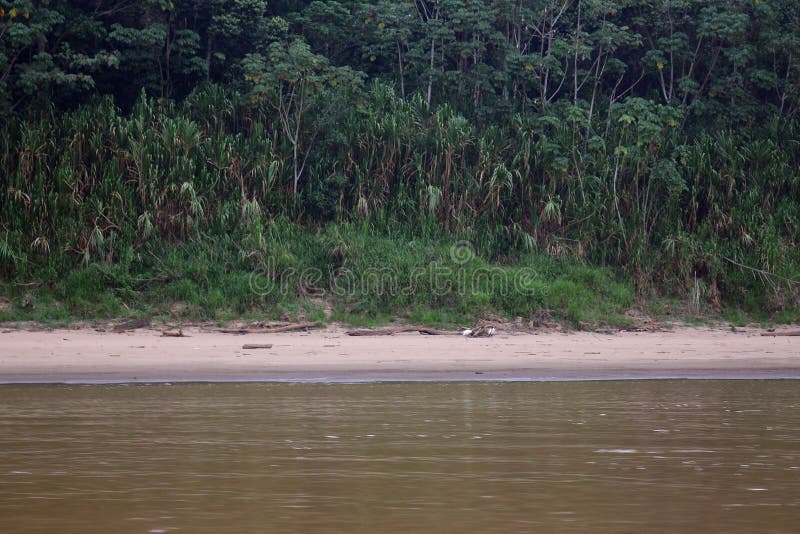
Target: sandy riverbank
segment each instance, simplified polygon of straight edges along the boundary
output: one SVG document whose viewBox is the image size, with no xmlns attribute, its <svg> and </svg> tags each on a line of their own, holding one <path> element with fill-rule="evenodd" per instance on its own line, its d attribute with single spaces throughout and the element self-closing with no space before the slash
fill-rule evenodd
<svg viewBox="0 0 800 534">
<path fill-rule="evenodd" d="M 680 328 L 670 332 L 601 334 L 584 332 L 523 334 L 501 333 L 491 338 L 468 339 L 456 336 L 425 336 L 410 332 L 389 337 L 349 337 L 336 328 L 307 333 L 234 335 L 189 328 L 184 331 L 190 338 L 168 338 L 151 329 L 120 334 L 97 332 L 93 330 L 9 331 L 0 334 L 0 383 L 67 383 L 197 381 L 272 381 L 295 380 L 322 381 L 401 380 L 529 380 L 661 378 L 800 378 L 800 337 L 762 337 L 757 329 L 737 331 L 703 328 Z M 243 350 L 243 344 L 273 344 L 272 349 Z"/>
</svg>

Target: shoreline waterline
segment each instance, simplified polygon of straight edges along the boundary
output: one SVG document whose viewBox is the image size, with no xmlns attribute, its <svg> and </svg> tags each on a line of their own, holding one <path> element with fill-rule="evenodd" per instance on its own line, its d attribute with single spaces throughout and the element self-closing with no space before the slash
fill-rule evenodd
<svg viewBox="0 0 800 534">
<path fill-rule="evenodd" d="M 299 384 L 318 385 L 364 385 L 428 383 L 556 383 L 567 382 L 694 381 L 789 381 L 800 380 L 800 369 L 794 372 L 784 370 L 758 369 L 743 371 L 722 371 L 717 369 L 706 372 L 699 370 L 681 373 L 657 374 L 642 368 L 637 373 L 619 374 L 608 372 L 603 374 L 582 372 L 545 375 L 534 375 L 516 374 L 494 377 L 485 372 L 471 375 L 453 372 L 444 372 L 437 374 L 426 373 L 400 372 L 395 377 L 388 373 L 377 375 L 354 372 L 331 376 L 323 376 L 292 374 L 288 376 L 201 376 L 178 378 L 167 376 L 156 376 L 125 378 L 101 378 L 93 376 L 77 377 L 55 377 L 37 376 L 0 378 L 0 387 L 7 386 L 159 386 L 244 384 L 285 385 Z"/>
</svg>

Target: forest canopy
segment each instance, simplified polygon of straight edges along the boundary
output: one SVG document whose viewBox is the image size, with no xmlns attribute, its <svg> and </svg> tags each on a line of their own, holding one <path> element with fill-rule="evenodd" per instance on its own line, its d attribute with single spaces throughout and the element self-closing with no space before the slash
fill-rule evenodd
<svg viewBox="0 0 800 534">
<path fill-rule="evenodd" d="M 428 106 L 446 103 L 472 119 L 486 121 L 514 113 L 541 113 L 556 104 L 569 104 L 588 121 L 627 98 L 638 97 L 681 110 L 697 123 L 742 121 L 748 123 L 773 116 L 795 117 L 799 104 L 800 7 L 795 0 L 512 0 L 320 1 L 268 2 L 264 0 L 85 0 L 17 1 L 0 0 L 0 90 L 5 114 L 49 103 L 67 107 L 99 93 L 113 95 L 117 103 L 128 110 L 143 88 L 150 96 L 182 100 L 201 83 L 214 82 L 244 91 L 251 89 L 247 72 L 259 59 L 277 63 L 277 46 L 286 47 L 285 68 L 300 68 L 303 61 L 312 61 L 333 69 L 347 67 L 369 79 L 392 83 L 403 97 L 419 92 Z"/>
</svg>

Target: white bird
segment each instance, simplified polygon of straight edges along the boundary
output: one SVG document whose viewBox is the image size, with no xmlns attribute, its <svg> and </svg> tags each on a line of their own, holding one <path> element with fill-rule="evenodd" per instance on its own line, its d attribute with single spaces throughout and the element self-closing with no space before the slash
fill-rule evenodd
<svg viewBox="0 0 800 534">
<path fill-rule="evenodd" d="M 471 337 L 473 334 L 473 330 L 471 329 L 465 329 L 460 333 L 465 337 Z"/>
</svg>

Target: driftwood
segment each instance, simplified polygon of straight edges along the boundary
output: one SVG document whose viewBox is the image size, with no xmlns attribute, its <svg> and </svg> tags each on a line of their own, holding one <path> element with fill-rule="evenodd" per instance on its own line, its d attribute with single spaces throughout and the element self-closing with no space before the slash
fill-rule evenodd
<svg viewBox="0 0 800 534">
<path fill-rule="evenodd" d="M 310 323 L 300 323 L 277 327 L 269 328 L 251 328 L 229 329 L 220 329 L 219 332 L 224 333 L 244 335 L 245 334 L 266 334 L 281 333 L 301 331 L 306 331 L 313 328 L 317 328 L 322 326 L 322 322 L 312 322 Z"/>
<path fill-rule="evenodd" d="M 259 329 L 268 328 L 274 328 L 290 326 L 297 324 L 290 322 L 284 321 L 264 322 L 260 321 L 258 322 L 254 322 L 243 328 Z"/>
<path fill-rule="evenodd" d="M 270 349 L 274 346 L 271 344 L 246 344 L 242 346 L 242 349 L 246 350 L 263 349 Z"/>
<path fill-rule="evenodd" d="M 459 333 L 426 328 L 414 327 L 402 327 L 404 328 L 374 330 L 368 329 L 354 330 L 345 332 L 346 335 L 351 336 L 390 336 L 401 333 L 416 332 L 423 335 L 458 335 Z"/>
<path fill-rule="evenodd" d="M 460 332 L 448 331 L 424 328 L 418 329 L 419 334 L 424 335 L 430 335 L 434 336 L 445 335 L 460 335 Z"/>
<path fill-rule="evenodd" d="M 126 331 L 133 330 L 146 327 L 150 325 L 152 320 L 151 316 L 145 316 L 140 318 L 126 321 L 118 325 L 113 328 L 113 332 L 117 333 L 121 333 Z"/>
<path fill-rule="evenodd" d="M 231 334 L 237 334 L 241 335 L 255 333 L 261 333 L 260 329 L 258 331 L 250 329 L 240 328 L 242 329 L 218 329 L 218 332 L 222 333 Z"/>
<path fill-rule="evenodd" d="M 188 337 L 190 336 L 186 336 L 183 332 L 181 328 L 177 331 L 166 331 L 162 332 L 162 337 L 168 337 L 179 338 Z"/>
<path fill-rule="evenodd" d="M 403 327 L 405 328 L 391 329 L 384 329 L 376 330 L 368 329 L 354 330 L 345 332 L 346 335 L 351 336 L 390 336 L 398 333 L 413 332 L 417 331 L 419 329 L 412 327 Z"/>
<path fill-rule="evenodd" d="M 800 331 L 783 331 L 779 332 L 762 332 L 760 336 L 770 337 L 774 337 L 778 336 L 785 337 L 800 337 Z"/>
</svg>

